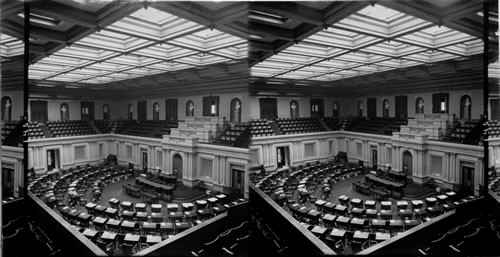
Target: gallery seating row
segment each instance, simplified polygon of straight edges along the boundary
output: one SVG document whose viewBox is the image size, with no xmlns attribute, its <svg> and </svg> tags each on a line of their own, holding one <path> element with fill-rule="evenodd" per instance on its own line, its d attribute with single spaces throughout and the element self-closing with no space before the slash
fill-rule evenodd
<svg viewBox="0 0 500 257">
<path fill-rule="evenodd" d="M 500 121 L 494 120 L 490 121 L 489 120 L 488 125 L 489 130 L 488 133 L 489 137 L 496 138 L 500 137 Z"/>
<path fill-rule="evenodd" d="M 465 139 L 470 136 L 472 131 L 479 125 L 479 121 L 477 120 L 471 120 L 469 121 L 458 121 L 454 127 L 450 129 L 450 131 L 441 139 L 444 141 L 459 143 L 465 143 Z"/>
<path fill-rule="evenodd" d="M 276 119 L 276 123 L 283 134 L 290 134 L 305 133 L 318 132 L 325 131 L 325 129 L 322 125 L 317 118 L 307 118 L 303 117 L 301 118 L 292 118 Z"/>
<path fill-rule="evenodd" d="M 88 135 L 96 134 L 96 132 L 90 125 L 88 121 L 80 120 L 66 120 L 62 121 L 47 121 L 45 124 L 52 136 L 57 137 L 73 136 Z"/>
<path fill-rule="evenodd" d="M 275 134 L 269 123 L 266 119 L 259 119 L 257 120 L 251 120 L 250 123 L 250 136 L 253 137 L 270 136 Z"/>
<path fill-rule="evenodd" d="M 240 137 L 247 128 L 249 128 L 249 125 L 243 123 L 241 124 L 235 124 L 234 126 L 230 126 L 222 132 L 220 136 L 216 139 L 214 143 L 228 145 L 232 146 L 236 140 Z"/>
<path fill-rule="evenodd" d="M 29 140 L 34 139 L 38 139 L 45 138 L 45 136 L 41 128 L 38 123 L 39 122 L 34 121 L 28 123 L 28 134 Z"/>
<path fill-rule="evenodd" d="M 6 145 L 6 138 L 13 132 L 20 122 L 21 121 L 2 121 L 2 130 L 1 137 L 3 146 L 4 145 Z M 18 142 L 15 144 L 18 146 L 22 146 L 22 138 L 19 138 Z"/>
</svg>

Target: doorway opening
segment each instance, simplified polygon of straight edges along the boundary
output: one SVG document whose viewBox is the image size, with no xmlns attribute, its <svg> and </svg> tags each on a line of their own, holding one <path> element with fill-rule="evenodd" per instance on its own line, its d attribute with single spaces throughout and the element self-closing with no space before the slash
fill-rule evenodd
<svg viewBox="0 0 500 257">
<path fill-rule="evenodd" d="M 47 171 L 58 170 L 60 167 L 60 156 L 59 149 L 50 149 L 52 150 L 47 150 Z"/>
<path fill-rule="evenodd" d="M 276 157 L 277 163 L 277 167 L 280 168 L 284 166 L 290 166 L 289 148 L 288 146 L 284 146 L 282 147 L 277 147 L 276 149 L 276 153 L 277 159 Z"/>
</svg>

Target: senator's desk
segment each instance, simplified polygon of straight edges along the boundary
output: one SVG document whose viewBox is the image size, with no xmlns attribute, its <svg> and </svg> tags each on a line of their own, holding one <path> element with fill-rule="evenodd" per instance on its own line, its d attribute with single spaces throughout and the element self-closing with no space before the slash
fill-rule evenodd
<svg viewBox="0 0 500 257">
<path fill-rule="evenodd" d="M 403 183 L 396 182 L 384 179 L 376 176 L 372 174 L 367 174 L 364 179 L 368 182 L 383 186 L 389 190 L 394 194 L 401 197 L 403 193 L 403 189 L 404 185 Z M 373 189 L 372 192 L 373 194 Z"/>
<path fill-rule="evenodd" d="M 146 187 L 147 187 L 151 188 L 160 193 L 172 196 L 173 190 L 174 190 L 174 186 L 170 185 L 167 185 L 148 180 L 148 179 L 141 177 L 137 177 L 136 180 L 136 184 Z"/>
</svg>

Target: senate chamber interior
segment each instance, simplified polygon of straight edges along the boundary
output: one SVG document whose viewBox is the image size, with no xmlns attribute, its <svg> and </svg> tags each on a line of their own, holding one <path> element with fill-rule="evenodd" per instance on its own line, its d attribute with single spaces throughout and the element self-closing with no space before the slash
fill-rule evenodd
<svg viewBox="0 0 500 257">
<path fill-rule="evenodd" d="M 1 249 L 3 256 L 155 256 L 366 255 L 455 256 L 498 255 L 495 245 L 500 242 L 500 95 L 498 51 L 498 5 L 497 1 L 415 0 L 274 2 L 69 0 L 31 1 L 8 0 L 1 2 L 1 98 L 2 234 Z"/>
</svg>

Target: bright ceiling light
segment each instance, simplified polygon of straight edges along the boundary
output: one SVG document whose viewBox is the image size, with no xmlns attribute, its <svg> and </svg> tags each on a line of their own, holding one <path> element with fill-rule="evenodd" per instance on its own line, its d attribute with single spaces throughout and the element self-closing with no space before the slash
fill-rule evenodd
<svg viewBox="0 0 500 257">
<path fill-rule="evenodd" d="M 38 24 L 55 27 L 61 23 L 61 21 L 54 18 L 43 15 L 36 14 L 34 13 L 30 13 L 30 22 L 38 23 Z M 25 14 L 21 13 L 17 15 L 21 17 L 24 19 L 24 15 Z"/>
<path fill-rule="evenodd" d="M 249 17 L 248 18 L 262 21 L 277 24 L 285 24 L 288 19 L 281 16 L 276 15 L 258 11 L 252 10 L 251 9 Z"/>
<path fill-rule="evenodd" d="M 257 39 L 261 40 L 265 38 L 263 36 L 251 34 L 249 37 L 253 39 Z"/>
</svg>

